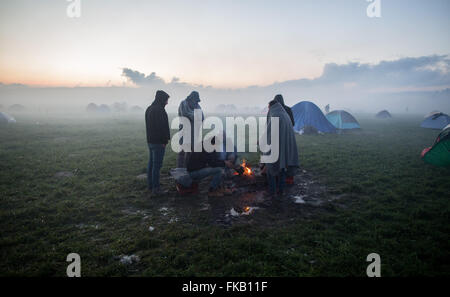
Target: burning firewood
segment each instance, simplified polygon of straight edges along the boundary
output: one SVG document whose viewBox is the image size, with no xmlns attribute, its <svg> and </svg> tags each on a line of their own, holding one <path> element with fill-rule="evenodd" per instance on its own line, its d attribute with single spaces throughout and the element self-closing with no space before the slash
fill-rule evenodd
<svg viewBox="0 0 450 297">
<path fill-rule="evenodd" d="M 244 159 L 237 169 L 235 169 L 237 174 L 234 175 L 242 175 L 249 176 L 253 175 L 253 171 L 252 171 L 251 167 L 249 167 L 245 159 Z"/>
</svg>

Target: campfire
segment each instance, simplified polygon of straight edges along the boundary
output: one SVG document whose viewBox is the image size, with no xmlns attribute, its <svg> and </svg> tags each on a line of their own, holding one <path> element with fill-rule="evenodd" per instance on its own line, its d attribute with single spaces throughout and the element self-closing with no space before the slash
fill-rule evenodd
<svg viewBox="0 0 450 297">
<path fill-rule="evenodd" d="M 253 176 L 253 172 L 252 170 L 248 165 L 245 159 L 244 159 L 242 163 L 236 170 L 235 175 Z"/>
</svg>

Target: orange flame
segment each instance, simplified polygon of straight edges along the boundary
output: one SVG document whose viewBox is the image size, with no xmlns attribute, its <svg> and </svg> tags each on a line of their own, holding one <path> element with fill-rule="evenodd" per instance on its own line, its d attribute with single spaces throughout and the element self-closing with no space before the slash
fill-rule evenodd
<svg viewBox="0 0 450 297">
<path fill-rule="evenodd" d="M 250 207 L 248 206 L 246 206 L 245 208 L 244 206 L 244 210 L 245 212 L 249 212 L 250 211 Z"/>
<path fill-rule="evenodd" d="M 241 165 L 244 170 L 243 174 L 246 175 L 252 175 L 252 171 L 250 167 L 248 167 L 245 159 L 244 159 Z"/>
</svg>

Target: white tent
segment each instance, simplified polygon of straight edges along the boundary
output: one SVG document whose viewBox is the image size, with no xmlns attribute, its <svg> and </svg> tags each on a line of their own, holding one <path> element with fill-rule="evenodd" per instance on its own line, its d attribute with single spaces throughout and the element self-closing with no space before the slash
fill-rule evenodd
<svg viewBox="0 0 450 297">
<path fill-rule="evenodd" d="M 1 112 L 0 113 L 0 124 L 5 124 L 16 123 L 16 120 L 11 116 L 5 113 Z"/>
</svg>

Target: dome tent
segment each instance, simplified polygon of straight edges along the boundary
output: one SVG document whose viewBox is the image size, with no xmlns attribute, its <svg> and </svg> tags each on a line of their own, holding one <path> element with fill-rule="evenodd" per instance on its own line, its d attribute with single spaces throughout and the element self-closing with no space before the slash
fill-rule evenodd
<svg viewBox="0 0 450 297">
<path fill-rule="evenodd" d="M 353 129 L 360 129 L 360 126 L 357 120 L 349 113 L 343 110 L 337 110 L 331 112 L 326 115 L 326 118 L 338 129 L 344 130 Z"/>
<path fill-rule="evenodd" d="M 428 117 L 422 122 L 421 126 L 422 128 L 437 129 L 441 130 L 445 127 L 450 124 L 450 117 L 446 114 L 442 113 L 438 112 L 440 113 L 435 113 Z"/>
<path fill-rule="evenodd" d="M 382 119 L 391 118 L 392 118 L 391 114 L 386 110 L 384 110 L 380 111 L 380 112 L 376 114 L 376 118 Z"/>
<path fill-rule="evenodd" d="M 0 124 L 5 124 L 16 123 L 16 120 L 11 116 L 5 113 L 1 112 L 0 113 Z"/>
<path fill-rule="evenodd" d="M 89 112 L 97 112 L 98 110 L 98 106 L 94 103 L 89 103 L 86 108 L 86 111 Z"/>
<path fill-rule="evenodd" d="M 439 167 L 450 166 L 450 124 L 442 130 L 442 131 L 438 136 L 435 142 L 432 147 L 426 148 L 423 150 L 421 155 L 423 160 L 428 163 Z"/>
<path fill-rule="evenodd" d="M 424 118 L 427 118 L 433 115 L 441 113 L 440 111 L 435 111 L 437 110 L 433 111 L 424 116 Z"/>
<path fill-rule="evenodd" d="M 307 101 L 303 101 L 298 103 L 291 108 L 293 113 L 295 123 L 294 126 L 294 131 L 299 132 L 306 127 L 311 126 L 318 130 L 317 131 L 325 133 L 335 133 L 336 129 L 327 119 L 319 108 L 314 103 Z"/>
</svg>

